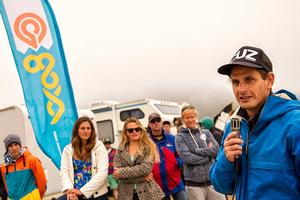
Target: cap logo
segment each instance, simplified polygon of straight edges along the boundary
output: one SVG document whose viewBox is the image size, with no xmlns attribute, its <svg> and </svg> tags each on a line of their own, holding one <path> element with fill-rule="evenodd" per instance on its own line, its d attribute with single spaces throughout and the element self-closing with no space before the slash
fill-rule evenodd
<svg viewBox="0 0 300 200">
<path fill-rule="evenodd" d="M 236 59 L 240 59 L 244 58 L 246 60 L 250 60 L 248 61 L 255 62 L 256 60 L 256 58 L 252 57 L 258 54 L 258 52 L 251 49 L 244 49 L 241 55 L 241 50 L 238 51 L 233 57 L 231 61 L 232 64 Z"/>
</svg>

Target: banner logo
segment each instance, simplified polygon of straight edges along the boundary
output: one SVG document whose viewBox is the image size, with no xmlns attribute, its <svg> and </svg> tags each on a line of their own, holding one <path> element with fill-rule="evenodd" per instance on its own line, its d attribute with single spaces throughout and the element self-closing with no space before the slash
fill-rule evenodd
<svg viewBox="0 0 300 200">
<path fill-rule="evenodd" d="M 39 55 L 29 55 L 24 58 L 23 65 L 26 71 L 33 74 L 43 70 L 41 77 L 41 82 L 43 86 L 43 93 L 49 100 L 47 104 L 47 111 L 49 115 L 53 117 L 50 124 L 52 125 L 56 123 L 60 119 L 64 112 L 65 108 L 64 104 L 58 97 L 61 92 L 61 86 L 59 83 L 59 79 L 58 74 L 51 70 L 55 67 L 55 58 L 49 53 L 42 53 Z M 23 13 L 17 17 L 14 23 L 14 28 L 15 32 L 19 39 L 20 39 L 29 45 L 36 50 L 40 47 L 40 43 L 42 42 L 47 30 L 46 24 L 42 18 L 37 15 L 33 13 Z M 54 103 L 58 106 L 57 112 L 53 109 Z M 54 89 L 53 93 L 49 92 Z M 49 78 L 51 82 L 48 82 Z M 47 63 L 46 65 L 43 63 Z"/>
<path fill-rule="evenodd" d="M 37 50 L 40 45 L 39 45 L 42 41 L 46 34 L 46 25 L 43 19 L 37 15 L 33 13 L 24 13 L 17 17 L 14 24 L 14 29 L 17 36 L 23 41 L 29 45 L 34 49 Z"/>
</svg>

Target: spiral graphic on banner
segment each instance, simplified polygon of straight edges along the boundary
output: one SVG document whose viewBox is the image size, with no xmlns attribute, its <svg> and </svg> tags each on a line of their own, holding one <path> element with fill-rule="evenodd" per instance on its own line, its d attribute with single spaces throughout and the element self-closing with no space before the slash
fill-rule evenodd
<svg viewBox="0 0 300 200">
<path fill-rule="evenodd" d="M 53 117 L 51 124 L 55 124 L 61 117 L 65 110 L 65 107 L 63 101 L 62 101 L 57 97 L 60 95 L 61 91 L 61 86 L 59 83 L 59 76 L 53 71 L 52 71 L 55 64 L 55 60 L 53 56 L 51 54 L 47 53 L 42 53 L 42 54 L 35 56 L 37 55 L 28 55 L 24 60 L 23 64 L 26 71 L 30 73 L 36 73 L 40 71 L 40 70 L 44 70 L 41 76 L 41 82 L 43 86 L 43 91 L 45 95 L 50 101 L 48 101 L 47 106 L 47 110 L 49 114 Z M 45 66 L 43 62 L 45 58 L 48 62 L 49 63 Z M 57 109 L 53 109 L 54 105 L 53 103 L 55 103 L 57 107 Z M 53 95 L 49 90 L 54 90 Z M 30 66 L 32 65 L 33 63 L 35 67 Z M 49 80 L 53 80 L 50 83 Z"/>
</svg>

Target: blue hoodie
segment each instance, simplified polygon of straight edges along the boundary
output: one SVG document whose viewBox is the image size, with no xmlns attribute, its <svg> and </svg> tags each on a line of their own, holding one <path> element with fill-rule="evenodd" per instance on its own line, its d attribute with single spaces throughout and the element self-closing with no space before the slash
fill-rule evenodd
<svg viewBox="0 0 300 200">
<path fill-rule="evenodd" d="M 211 182 L 216 190 L 225 194 L 236 193 L 236 200 L 300 200 L 300 101 L 293 100 L 289 100 L 273 95 L 268 97 L 257 121 L 251 133 L 247 120 L 241 118 L 241 134 L 243 141 L 243 153 L 239 160 L 241 167 L 240 172 L 236 173 L 234 168 L 234 164 L 228 161 L 224 153 L 223 142 L 220 148 L 216 162 L 212 167 L 210 173 Z M 227 124 L 223 140 L 231 132 L 229 123 Z"/>
</svg>

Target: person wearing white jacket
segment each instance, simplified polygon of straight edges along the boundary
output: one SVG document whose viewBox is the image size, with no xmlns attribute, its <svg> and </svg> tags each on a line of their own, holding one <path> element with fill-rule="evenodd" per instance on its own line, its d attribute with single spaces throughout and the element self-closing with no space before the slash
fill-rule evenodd
<svg viewBox="0 0 300 200">
<path fill-rule="evenodd" d="M 104 200 L 108 200 L 107 193 L 107 185 L 108 159 L 106 149 L 103 143 L 97 139 L 94 126 L 91 120 L 87 117 L 81 117 L 75 122 L 72 133 L 72 142 L 64 148 L 62 155 L 60 174 L 61 178 L 63 195 L 57 199 L 60 200 L 76 200 L 85 199 Z"/>
</svg>

